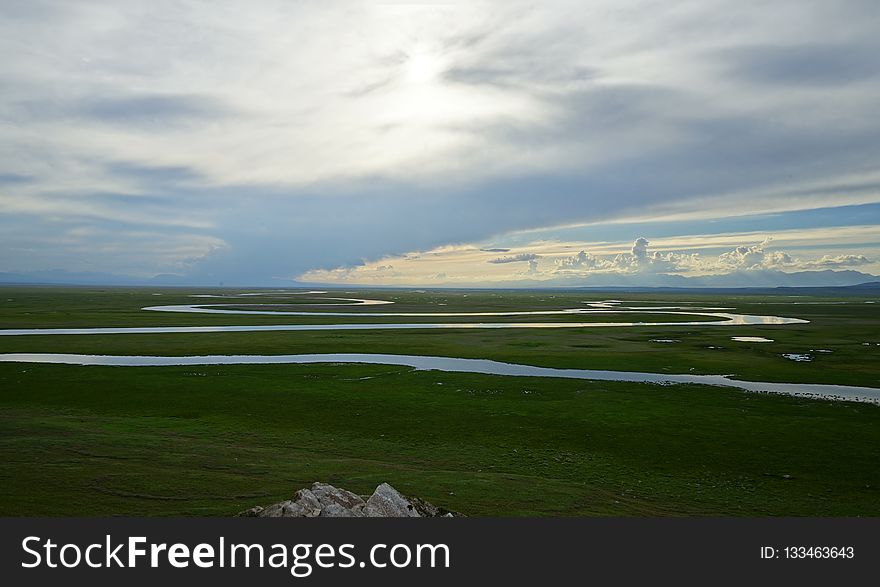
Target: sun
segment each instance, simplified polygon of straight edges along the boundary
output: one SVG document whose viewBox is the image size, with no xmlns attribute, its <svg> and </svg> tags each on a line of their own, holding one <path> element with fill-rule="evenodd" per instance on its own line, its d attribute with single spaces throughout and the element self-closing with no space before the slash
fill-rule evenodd
<svg viewBox="0 0 880 587">
<path fill-rule="evenodd" d="M 416 51 L 409 55 L 404 64 L 404 71 L 407 82 L 416 85 L 422 85 L 429 84 L 438 79 L 444 68 L 444 62 L 439 56 L 423 51 Z"/>
</svg>

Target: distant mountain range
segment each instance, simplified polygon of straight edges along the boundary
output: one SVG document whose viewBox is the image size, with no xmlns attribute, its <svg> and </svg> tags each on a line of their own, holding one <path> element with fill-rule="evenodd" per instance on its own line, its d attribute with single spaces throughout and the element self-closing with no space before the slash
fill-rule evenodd
<svg viewBox="0 0 880 587">
<path fill-rule="evenodd" d="M 66 285 L 125 286 L 193 286 L 204 287 L 217 286 L 246 287 L 262 287 L 297 286 L 293 283 L 277 281 L 256 284 L 252 283 L 226 283 L 211 280 L 194 278 L 173 274 L 160 274 L 145 279 L 127 275 L 99 272 L 76 272 L 57 269 L 40 271 L 12 273 L 6 272 L 0 272 L 0 284 Z"/>
<path fill-rule="evenodd" d="M 794 287 L 786 286 L 764 287 L 614 287 L 586 287 L 576 288 L 580 291 L 591 292 L 626 293 L 642 293 L 653 292 L 719 294 L 727 294 L 734 295 L 743 293 L 765 295 L 822 296 L 844 297 L 849 296 L 880 296 L 880 280 L 861 284 L 844 286 L 802 286 Z M 566 289 L 561 291 L 570 291 L 570 287 Z"/>
<path fill-rule="evenodd" d="M 824 287 L 831 286 L 848 286 L 879 281 L 880 277 L 852 270 L 840 270 L 805 271 L 789 273 L 773 270 L 749 270 L 726 274 L 689 277 L 678 275 L 661 274 L 651 275 L 627 275 L 604 278 L 597 275 L 597 279 L 582 280 L 581 286 L 622 286 L 708 288 Z"/>
<path fill-rule="evenodd" d="M 537 288 L 625 290 L 629 291 L 661 289 L 688 289 L 697 290 L 720 289 L 820 288 L 860 286 L 869 289 L 872 283 L 880 283 L 880 277 L 852 270 L 835 271 L 831 270 L 794 272 L 790 273 L 772 270 L 749 270 L 720 275 L 710 275 L 689 277 L 670 274 L 606 274 L 598 273 L 587 276 L 566 276 L 551 280 L 531 280 L 525 279 L 514 282 L 502 283 L 493 286 L 499 288 Z"/>
<path fill-rule="evenodd" d="M 60 270 L 48 270 L 14 273 L 0 273 L 0 283 L 15 284 L 47 284 L 70 285 L 130 285 L 136 283 L 132 277 L 99 272 L 74 272 L 58 269 Z"/>
</svg>

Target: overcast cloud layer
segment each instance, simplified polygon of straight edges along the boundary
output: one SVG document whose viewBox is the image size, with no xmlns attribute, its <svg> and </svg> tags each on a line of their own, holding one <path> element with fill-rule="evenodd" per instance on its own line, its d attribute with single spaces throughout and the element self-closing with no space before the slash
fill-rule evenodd
<svg viewBox="0 0 880 587">
<path fill-rule="evenodd" d="M 879 256 L 880 150 L 880 5 L 872 0 L 718 1 L 473 2 L 432 4 L 337 2 L 65 2 L 0 0 L 0 264 L 0 273 L 62 269 L 149 277 L 171 273 L 188 283 L 289 284 L 293 280 L 380 284 L 579 283 L 601 274 L 603 282 L 649 283 L 657 274 L 691 276 L 757 271 L 855 270 L 877 273 Z M 825 227 L 841 237 L 783 250 L 784 241 Z M 434 251 L 472 251 L 444 269 L 416 262 Z M 659 220 L 677 228 L 679 240 L 658 252 L 652 224 Z M 743 215 L 762 219 L 762 234 L 746 234 L 732 226 Z M 696 242 L 714 235 L 729 235 L 714 250 Z M 846 227 L 860 227 L 859 240 L 843 238 Z"/>
</svg>

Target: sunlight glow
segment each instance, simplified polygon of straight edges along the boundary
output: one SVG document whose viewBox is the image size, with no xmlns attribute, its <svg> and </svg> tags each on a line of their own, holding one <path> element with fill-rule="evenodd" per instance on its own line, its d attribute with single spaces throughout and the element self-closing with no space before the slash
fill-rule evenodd
<svg viewBox="0 0 880 587">
<path fill-rule="evenodd" d="M 404 65 L 406 80 L 408 83 L 421 85 L 435 82 L 443 71 L 444 67 L 443 60 L 437 56 L 423 51 L 418 51 L 410 55 Z"/>
</svg>

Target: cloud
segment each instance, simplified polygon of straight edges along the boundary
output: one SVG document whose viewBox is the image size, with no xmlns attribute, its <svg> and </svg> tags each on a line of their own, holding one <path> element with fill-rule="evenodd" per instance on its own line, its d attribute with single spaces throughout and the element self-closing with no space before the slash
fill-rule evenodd
<svg viewBox="0 0 880 587">
<path fill-rule="evenodd" d="M 718 261 L 721 266 L 736 269 L 752 270 L 757 269 L 777 269 L 793 265 L 794 261 L 790 255 L 782 251 L 766 251 L 771 239 L 767 239 L 758 244 L 749 246 L 743 245 L 737 247 L 733 250 L 720 255 Z"/>
<path fill-rule="evenodd" d="M 646 238 L 642 237 L 638 237 L 633 244 L 632 249 L 632 257 L 639 262 L 648 260 L 648 256 L 647 249 L 649 242 Z"/>
<path fill-rule="evenodd" d="M 30 125 L 41 126 L 39 118 L 55 111 L 56 133 L 47 146 L 80 153 L 109 145 L 124 159 L 191 168 L 218 183 L 250 181 L 297 186 L 340 177 L 450 177 L 469 181 L 526 172 L 565 173 L 612 164 L 620 158 L 667 156 L 670 150 L 700 148 L 692 142 L 693 125 L 731 117 L 731 112 L 748 112 L 738 126 L 769 119 L 781 106 L 755 92 L 755 84 L 822 71 L 868 75 L 875 60 L 871 12 L 862 8 L 860 26 L 851 26 L 859 5 L 843 1 L 832 11 L 818 2 L 781 2 L 762 9 L 736 7 L 720 0 L 674 8 L 652 7 L 652 20 L 632 20 L 645 9 L 645 1 L 607 1 L 585 11 L 571 1 L 542 6 L 522 2 L 436 5 L 355 5 L 331 2 L 315 8 L 280 2 L 239 14 L 233 2 L 191 3 L 175 7 L 173 19 L 163 1 L 149 7 L 123 0 L 110 7 L 78 2 L 47 18 L 45 11 L 20 11 L 4 33 L 22 46 L 40 45 L 41 51 L 25 51 L 4 68 L 13 90 L 6 106 L 31 104 Z M 826 128 L 823 108 L 812 123 L 800 120 L 763 131 L 790 134 L 803 127 Z M 689 32 L 671 50 L 657 44 L 684 30 Z M 155 135 L 132 143 L 129 134 L 146 127 Z M 767 25 L 782 20 L 799 22 L 796 32 Z M 83 141 L 94 122 L 101 126 L 103 137 Z M 849 24 L 846 35 L 829 34 L 837 20 Z M 178 126 L 186 122 L 187 144 L 177 141 Z M 726 89 L 707 101 L 704 95 L 719 83 Z M 59 94 L 51 79 L 65 79 L 65 93 Z M 836 80 L 822 78 L 822 91 Z M 762 136 L 746 139 L 759 146 Z"/>
<path fill-rule="evenodd" d="M 640 237 L 634 241 L 629 253 L 622 253 L 615 255 L 612 259 L 604 261 L 601 265 L 595 264 L 593 270 L 604 270 L 625 273 L 634 273 L 638 272 L 651 273 L 675 273 L 694 269 L 700 262 L 699 255 L 670 252 L 650 251 L 648 238 Z"/>
<path fill-rule="evenodd" d="M 880 201 L 875 161 L 880 157 L 880 123 L 876 111 L 880 15 L 870 2 L 805 0 L 753 3 L 710 0 L 673 5 L 642 0 L 598 0 L 587 7 L 575 0 L 426 4 L 268 1 L 243 12 L 235 2 L 66 2 L 0 3 L 0 32 L 7 58 L 0 62 L 0 217 L 48 237 L 78 223 L 116 231 L 193 229 L 228 244 L 194 263 L 190 275 L 257 281 L 345 264 L 356 258 L 383 259 L 458 243 L 507 244 L 492 238 L 512 231 L 664 214 L 704 218 Z M 686 251 L 651 250 L 646 246 L 593 262 L 592 270 L 647 273 L 697 271 L 701 263 Z M 60 247 L 29 259 L 36 269 L 76 262 L 83 254 Z M 585 270 L 590 265 L 556 265 L 579 248 L 528 261 L 536 272 Z M 488 264 L 482 256 L 475 264 L 492 279 L 522 267 Z M 433 271 L 458 280 L 455 268 Z M 585 255 L 601 253 L 582 242 Z M 157 244 L 155 261 L 166 258 Z M 748 263 L 730 254 L 728 263 Z"/>
<path fill-rule="evenodd" d="M 493 264 L 505 264 L 523 262 L 528 262 L 528 274 L 537 274 L 538 270 L 538 261 L 541 257 L 539 255 L 532 253 L 522 253 L 516 255 L 506 256 L 490 259 L 486 262 Z"/>
<path fill-rule="evenodd" d="M 155 130 L 167 130 L 167 126 L 183 123 L 194 123 L 227 115 L 227 109 L 218 103 L 217 98 L 209 96 L 140 94 L 131 96 L 111 98 L 99 98 L 84 100 L 77 104 L 73 114 L 86 117 L 99 122 L 124 126 L 133 125 L 158 125 Z"/>
<path fill-rule="evenodd" d="M 654 250 L 646 237 L 637 237 L 625 251 L 613 252 L 623 247 L 623 243 L 599 243 L 596 248 L 607 252 L 601 254 L 589 253 L 584 247 L 574 254 L 566 253 L 580 243 L 537 241 L 521 245 L 527 251 L 503 257 L 491 257 L 485 248 L 462 246 L 380 259 L 356 267 L 309 271 L 300 277 L 301 281 L 333 283 L 376 283 L 377 275 L 393 263 L 395 270 L 389 284 L 414 285 L 487 285 L 491 284 L 576 285 L 584 280 L 593 283 L 639 285 L 684 285 L 691 279 L 696 283 L 731 285 L 738 277 L 744 283 L 769 284 L 775 279 L 780 284 L 797 283 L 784 276 L 800 272 L 874 265 L 874 261 L 862 254 L 823 255 L 818 257 L 798 258 L 787 252 L 770 249 L 771 238 L 767 237 L 758 243 L 738 245 L 715 254 L 680 250 Z M 699 246 L 700 236 L 688 237 L 683 236 L 676 239 L 690 247 Z M 528 261 L 527 271 L 510 266 Z M 717 243 L 713 243 L 706 250 L 718 250 Z M 538 263 L 545 259 L 543 269 Z"/>
<path fill-rule="evenodd" d="M 5 185 L 10 186 L 8 185 L 26 184 L 35 181 L 33 177 L 25 175 L 12 173 L 0 173 L 0 186 Z"/>
<path fill-rule="evenodd" d="M 209 256 L 228 249 L 229 244 L 219 238 L 182 229 L 118 230 L 112 227 L 98 228 L 81 223 L 48 235 L 45 230 L 35 231 L 30 227 L 3 222 L 0 216 L 0 249 L 8 253 L 11 261 L 8 271 L 28 272 L 38 265 L 37 260 L 44 258 L 49 269 L 63 268 L 69 271 L 103 271 L 145 278 L 161 273 L 186 274 L 199 262 Z"/>
<path fill-rule="evenodd" d="M 804 269 L 815 269 L 819 270 L 828 269 L 835 269 L 847 267 L 856 267 L 870 264 L 875 262 L 863 255 L 843 254 L 845 255 L 824 255 L 816 260 L 806 261 L 799 264 L 799 268 Z"/>
<path fill-rule="evenodd" d="M 718 57 L 730 67 L 730 73 L 751 83 L 773 85 L 804 86 L 825 86 L 831 84 L 844 84 L 868 81 L 880 75 L 880 67 L 875 52 L 867 47 L 842 44 L 815 43 L 783 45 L 768 44 L 736 47 L 719 52 Z"/>
<path fill-rule="evenodd" d="M 516 255 L 499 257 L 488 260 L 487 263 L 501 264 L 521 262 L 528 262 L 537 261 L 540 257 L 539 255 L 528 253 L 522 253 Z"/>
<path fill-rule="evenodd" d="M 107 173 L 112 175 L 127 179 L 133 180 L 142 186 L 178 186 L 196 183 L 203 178 L 195 170 L 182 166 L 154 166 L 132 162 L 117 161 L 104 163 Z"/>
<path fill-rule="evenodd" d="M 582 271 L 607 270 L 613 267 L 613 263 L 600 257 L 585 252 L 582 250 L 574 256 L 556 259 L 555 263 L 559 270 L 564 272 L 569 271 L 573 271 L 577 272 Z"/>
</svg>

